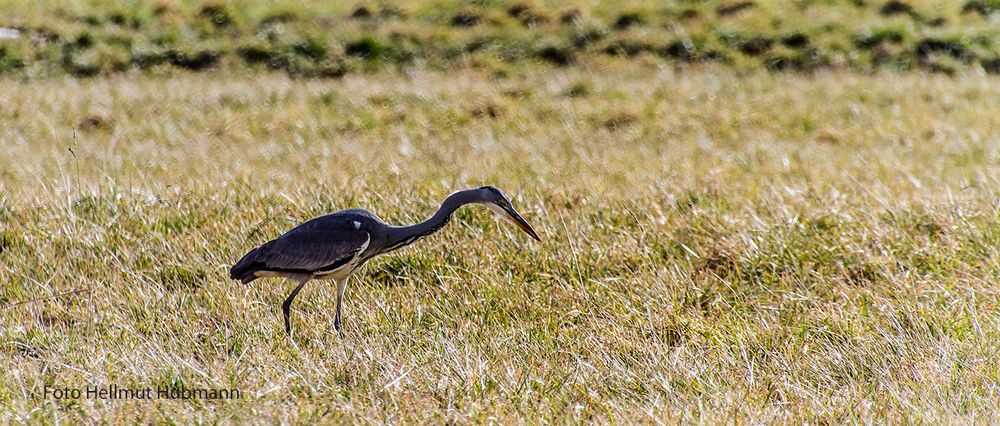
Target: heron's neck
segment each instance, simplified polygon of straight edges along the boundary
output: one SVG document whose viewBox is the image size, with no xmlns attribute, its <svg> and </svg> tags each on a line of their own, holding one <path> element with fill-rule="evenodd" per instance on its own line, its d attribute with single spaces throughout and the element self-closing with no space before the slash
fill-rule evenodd
<svg viewBox="0 0 1000 426">
<path fill-rule="evenodd" d="M 478 201 L 475 190 L 458 191 L 452 194 L 444 200 L 439 208 L 433 216 L 422 222 L 410 226 L 394 227 L 390 228 L 389 237 L 389 242 L 385 251 L 390 251 L 410 244 L 439 230 L 449 222 L 454 212 L 459 208 L 467 204 L 474 203 Z"/>
</svg>

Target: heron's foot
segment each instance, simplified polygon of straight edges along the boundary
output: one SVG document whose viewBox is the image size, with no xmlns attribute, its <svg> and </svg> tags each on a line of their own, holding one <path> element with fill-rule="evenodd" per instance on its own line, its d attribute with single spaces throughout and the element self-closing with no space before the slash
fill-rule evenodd
<svg viewBox="0 0 1000 426">
<path fill-rule="evenodd" d="M 341 320 L 340 319 L 336 319 L 334 323 L 334 327 L 340 337 L 344 337 L 344 333 L 343 329 Z"/>
</svg>

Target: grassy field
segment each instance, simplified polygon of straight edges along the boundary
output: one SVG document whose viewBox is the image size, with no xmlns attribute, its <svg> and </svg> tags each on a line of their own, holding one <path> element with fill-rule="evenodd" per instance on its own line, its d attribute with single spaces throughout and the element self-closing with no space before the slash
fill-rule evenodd
<svg viewBox="0 0 1000 426">
<path fill-rule="evenodd" d="M 858 1 L 594 2 L 419 1 L 406 4 L 296 1 L 134 2 L 0 0 L 0 419 L 0 423 L 225 423 L 230 422 L 499 423 L 817 423 L 886 420 L 893 423 L 1000 423 L 1000 159 L 1000 5 L 995 1 Z M 351 207 L 367 208 L 392 224 L 424 220 L 453 190 L 497 185 L 543 237 L 539 244 L 477 207 L 464 208 L 440 234 L 370 262 L 349 284 L 343 337 L 333 330 L 335 287 L 314 281 L 295 300 L 291 339 L 284 333 L 279 306 L 293 285 L 273 278 L 244 285 L 228 280 L 228 269 L 247 250 L 316 215 Z M 92 386 L 239 389 L 241 399 L 122 401 L 53 398 L 46 389 Z"/>
<path fill-rule="evenodd" d="M 998 218 L 1000 81 L 980 76 L 735 73 L 719 66 L 677 72 L 639 61 L 540 71 L 499 80 L 484 70 L 384 72 L 326 80 L 297 80 L 280 73 L 246 78 L 189 73 L 169 78 L 113 77 L 0 82 L 3 148 L 0 152 L 0 403 L 3 421 L 91 419 L 161 421 L 308 421 L 346 417 L 369 422 L 526 420 L 701 421 L 844 421 L 885 417 L 916 422 L 997 422 L 1000 339 L 1000 222 Z M 294 340 L 283 334 L 279 306 L 291 284 L 269 278 L 246 286 L 227 280 L 227 269 L 243 252 L 307 218 L 346 207 L 365 206 L 392 223 L 423 220 L 450 191 L 485 184 L 499 185 L 543 237 L 540 244 L 493 220 L 484 209 L 467 208 L 439 235 L 370 263 L 348 287 L 344 338 L 333 332 L 334 287 L 321 281 L 307 286 L 293 309 Z M 41 396 L 45 386 L 110 385 L 240 388 L 245 398 L 234 401 L 57 401 Z"/>
</svg>

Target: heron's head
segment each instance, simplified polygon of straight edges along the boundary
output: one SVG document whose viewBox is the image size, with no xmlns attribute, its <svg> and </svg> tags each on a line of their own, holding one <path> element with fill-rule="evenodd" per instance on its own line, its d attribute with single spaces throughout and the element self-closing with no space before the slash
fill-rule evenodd
<svg viewBox="0 0 1000 426">
<path fill-rule="evenodd" d="M 540 241 L 539 236 L 520 214 L 515 210 L 507 196 L 497 188 L 490 186 L 479 187 L 482 198 L 482 204 L 488 207 L 492 210 L 501 218 L 517 226 L 523 231 L 536 240 Z"/>
</svg>

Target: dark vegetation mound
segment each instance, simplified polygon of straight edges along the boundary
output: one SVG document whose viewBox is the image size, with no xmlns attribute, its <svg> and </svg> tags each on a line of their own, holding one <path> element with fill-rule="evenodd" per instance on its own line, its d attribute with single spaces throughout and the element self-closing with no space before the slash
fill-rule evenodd
<svg viewBox="0 0 1000 426">
<path fill-rule="evenodd" d="M 110 3 L 77 16 L 59 8 L 21 22 L 15 14 L 0 12 L 0 76 L 41 77 L 66 73 L 82 77 L 139 70 L 150 73 L 217 70 L 241 72 L 276 70 L 303 77 L 335 77 L 387 67 L 428 67 L 445 69 L 455 66 L 493 67 L 500 76 L 523 64 L 572 66 L 603 58 L 630 60 L 639 56 L 677 66 L 711 61 L 732 67 L 805 72 L 829 68 L 869 71 L 884 69 L 902 72 L 916 70 L 951 73 L 967 70 L 997 73 L 1000 65 L 1000 28 L 996 24 L 1000 0 L 966 0 L 924 8 L 925 3 L 900 0 L 801 2 L 797 7 L 769 8 L 750 0 L 707 2 L 667 1 L 641 10 L 515 0 L 506 2 L 465 2 L 455 8 L 359 4 L 331 12 L 298 9 L 281 1 L 246 10 L 222 1 L 180 6 L 169 2 L 120 6 Z"/>
</svg>

